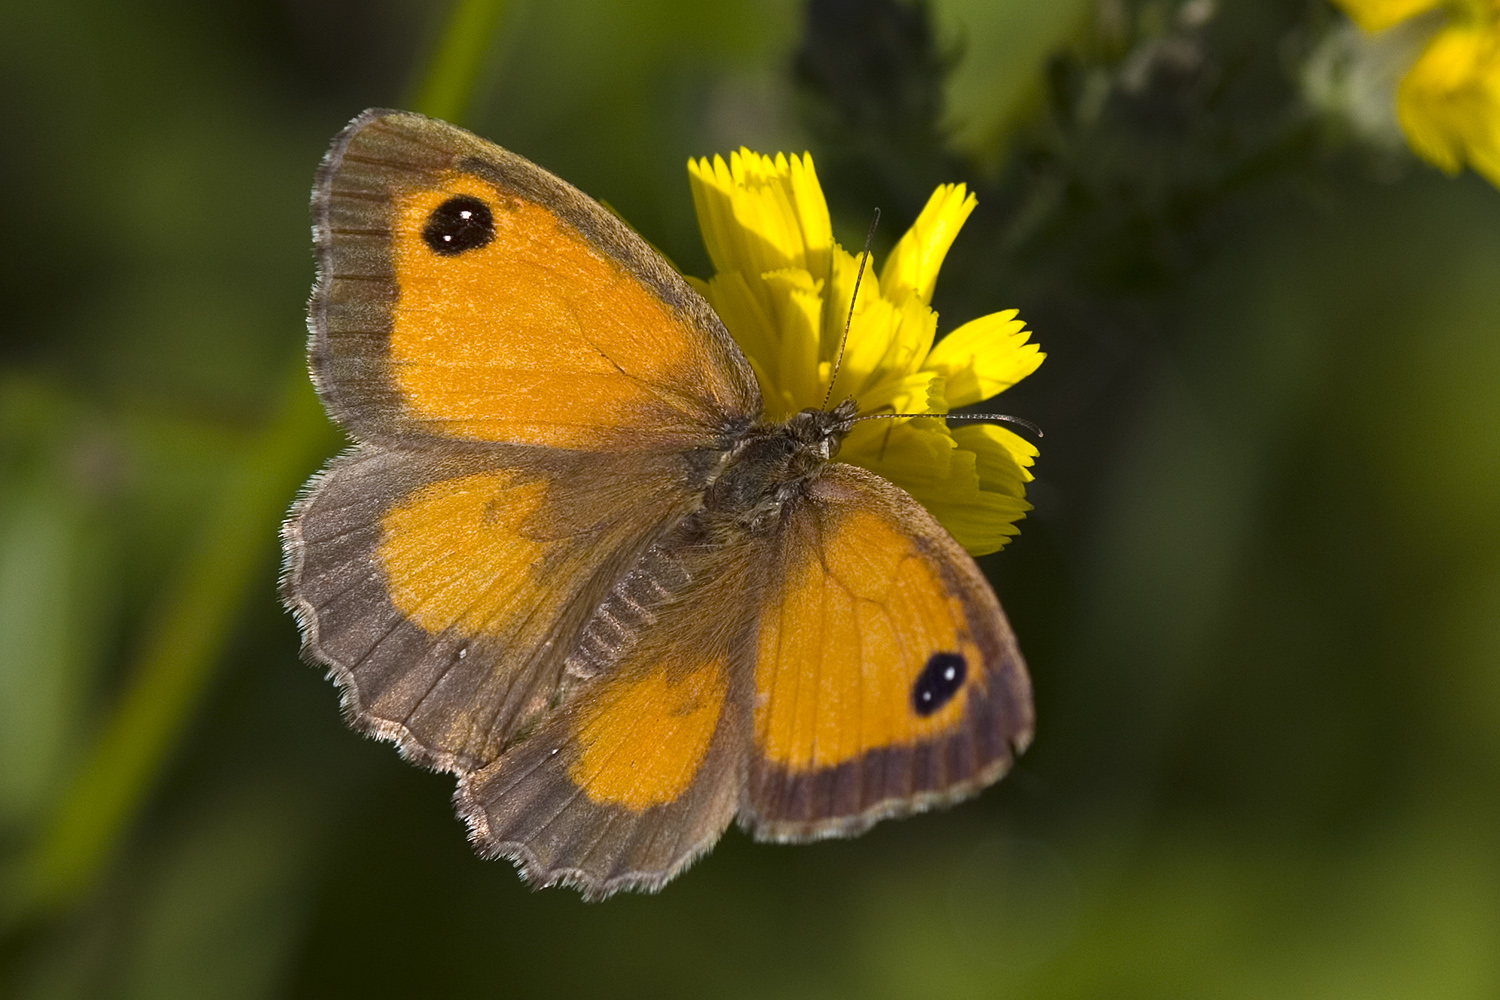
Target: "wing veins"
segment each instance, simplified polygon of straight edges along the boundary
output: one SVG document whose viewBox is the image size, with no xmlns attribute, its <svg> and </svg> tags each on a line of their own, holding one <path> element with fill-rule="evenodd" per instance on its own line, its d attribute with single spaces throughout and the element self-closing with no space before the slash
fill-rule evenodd
<svg viewBox="0 0 1500 1000">
<path fill-rule="evenodd" d="M 627 371 L 600 347 L 586 336 L 583 340 L 597 352 L 623 377 L 637 384 L 647 393 L 663 405 L 682 413 L 692 416 L 692 411 L 679 404 L 684 401 L 692 401 L 690 397 L 667 390 L 667 394 L 676 398 L 678 402 L 668 401 L 658 387 L 639 376 Z"/>
</svg>

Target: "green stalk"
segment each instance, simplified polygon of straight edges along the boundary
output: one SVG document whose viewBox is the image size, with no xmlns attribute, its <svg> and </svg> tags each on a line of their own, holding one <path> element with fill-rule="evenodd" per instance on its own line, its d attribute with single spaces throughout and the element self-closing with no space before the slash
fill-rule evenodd
<svg viewBox="0 0 1500 1000">
<path fill-rule="evenodd" d="M 277 551 L 277 528 L 299 483 L 337 446 L 337 438 L 313 393 L 299 348 L 292 382 L 270 424 L 247 440 L 242 453 L 229 464 L 222 487 L 153 619 L 148 623 L 126 687 L 33 848 L 7 876 L 4 923 L 59 913 L 80 900 L 98 881 L 144 807 L 199 706 L 214 670 L 225 654 L 236 618 L 252 586 L 265 581 L 262 571 Z M 463 116 L 504 11 L 504 0 L 455 0 L 441 39 L 417 89 L 414 107 L 430 115 L 451 119 Z"/>
<path fill-rule="evenodd" d="M 506 6 L 505 0 L 454 0 L 454 5 L 437 46 L 409 105 L 412 110 L 453 122 L 461 122 L 468 110 L 480 72 L 497 34 Z"/>
<path fill-rule="evenodd" d="M 251 436 L 228 468 L 220 492 L 143 635 L 129 683 L 101 728 L 97 739 L 19 874 L 14 903 L 22 914 L 41 915 L 67 908 L 94 884 L 142 808 L 197 708 L 215 668 L 225 653 L 234 623 L 252 582 L 262 580 L 264 565 L 275 557 L 276 526 L 298 484 L 337 443 L 301 365 L 271 425 Z"/>
</svg>

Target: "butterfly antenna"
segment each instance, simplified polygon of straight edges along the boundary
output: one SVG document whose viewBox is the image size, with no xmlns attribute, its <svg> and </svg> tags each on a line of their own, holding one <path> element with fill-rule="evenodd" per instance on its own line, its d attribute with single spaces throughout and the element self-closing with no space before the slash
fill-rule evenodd
<svg viewBox="0 0 1500 1000">
<path fill-rule="evenodd" d="M 957 415 L 945 415 L 945 419 L 956 420 L 984 420 L 1011 424 L 1026 430 L 1039 439 L 1045 437 L 1042 429 L 1035 423 L 1027 419 L 1005 414 L 959 414 Z"/>
<path fill-rule="evenodd" d="M 835 362 L 833 367 L 823 403 L 821 408 L 826 410 L 840 369 L 852 322 L 852 318 L 864 270 L 871 254 L 871 246 L 881 213 L 877 206 L 874 211 L 872 220 L 861 255 L 849 309 Z"/>
<path fill-rule="evenodd" d="M 1007 423 L 1023 428 L 1039 439 L 1044 437 L 1042 429 L 1036 424 L 1027 419 L 1005 414 L 968 414 L 930 413 L 882 413 L 861 415 L 854 418 L 854 422 L 865 420 L 928 417 L 953 421 L 971 420 Z"/>
</svg>

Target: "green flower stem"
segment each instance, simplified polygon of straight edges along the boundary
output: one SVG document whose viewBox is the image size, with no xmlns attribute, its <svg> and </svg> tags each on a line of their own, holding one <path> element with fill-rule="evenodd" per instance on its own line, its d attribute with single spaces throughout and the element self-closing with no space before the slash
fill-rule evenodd
<svg viewBox="0 0 1500 1000">
<path fill-rule="evenodd" d="M 262 579 L 261 570 L 275 558 L 275 528 L 298 484 L 337 443 L 299 360 L 295 378 L 272 424 L 247 439 L 241 453 L 229 462 L 220 494 L 199 528 L 199 534 L 142 639 L 129 684 L 101 728 L 100 734 L 21 874 L 21 910 L 45 914 L 68 906 L 93 884 L 145 802 L 155 781 L 197 708 L 215 667 L 226 651 L 237 614 L 253 581 Z"/>
<path fill-rule="evenodd" d="M 80 899 L 98 879 L 141 810 L 200 703 L 215 666 L 226 651 L 237 614 L 276 550 L 277 527 L 297 486 L 338 443 L 311 388 L 299 348 L 293 382 L 270 425 L 248 439 L 244 449 L 229 465 L 222 491 L 203 524 L 155 618 L 148 624 L 127 686 L 70 786 L 61 792 L 58 808 L 31 851 L 9 875 L 4 922 L 59 912 Z M 463 115 L 504 10 L 504 0 L 456 0 L 412 106 L 425 113 L 452 120 Z"/>
<path fill-rule="evenodd" d="M 431 61 L 423 74 L 409 107 L 424 114 L 458 123 L 465 117 L 479 75 L 497 32 L 506 7 L 505 0 L 454 0 L 454 5 Z"/>
</svg>

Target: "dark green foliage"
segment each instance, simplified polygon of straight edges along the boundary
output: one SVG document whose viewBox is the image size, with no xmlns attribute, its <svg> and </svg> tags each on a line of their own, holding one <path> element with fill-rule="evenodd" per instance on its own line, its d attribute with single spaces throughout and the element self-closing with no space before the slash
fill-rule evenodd
<svg viewBox="0 0 1500 1000">
<path fill-rule="evenodd" d="M 887 0 L 813 0 L 806 5 L 802 40 L 793 62 L 793 76 L 804 97 L 803 109 L 820 144 L 819 168 L 829 176 L 828 188 L 838 190 L 839 205 L 880 204 L 900 221 L 914 218 L 934 185 L 951 179 L 954 165 L 939 120 L 944 108 L 944 79 L 957 54 L 940 52 L 926 4 Z"/>
</svg>

